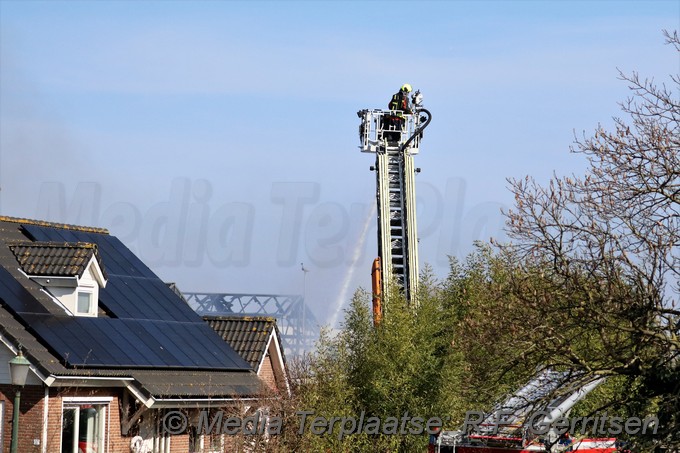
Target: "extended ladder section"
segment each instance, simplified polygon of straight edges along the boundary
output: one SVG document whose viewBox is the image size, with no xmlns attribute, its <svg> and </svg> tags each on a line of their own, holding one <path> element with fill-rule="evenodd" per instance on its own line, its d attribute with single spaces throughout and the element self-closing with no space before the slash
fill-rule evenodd
<svg viewBox="0 0 680 453">
<path fill-rule="evenodd" d="M 398 148 L 394 149 L 387 147 L 387 152 L 376 154 L 376 182 L 378 189 L 376 194 L 378 211 L 378 250 L 382 266 L 384 283 L 394 280 L 404 290 L 406 297 L 410 299 L 417 285 L 418 266 L 417 245 L 417 230 L 415 214 L 415 197 L 413 157 L 398 152 Z"/>
<path fill-rule="evenodd" d="M 523 387 L 507 398 L 503 403 L 496 405 L 491 413 L 484 420 L 481 424 L 480 434 L 491 433 L 495 434 L 500 433 L 511 435 L 524 425 L 530 419 L 538 425 L 550 425 L 559 418 L 566 416 L 574 405 L 585 397 L 592 390 L 602 383 L 604 379 L 599 379 L 566 386 L 567 382 L 574 378 L 567 372 L 544 369 L 536 375 Z M 532 419 L 531 415 L 539 412 L 543 417 Z M 560 388 L 564 389 L 559 396 L 552 395 Z"/>
<path fill-rule="evenodd" d="M 415 174 L 419 170 L 414 167 L 413 156 L 418 153 L 422 131 L 430 120 L 430 114 L 424 109 L 420 109 L 414 114 L 403 114 L 397 111 L 363 110 L 358 113 L 362 120 L 360 128 L 361 151 L 376 154 L 376 164 L 372 169 L 376 171 L 376 197 L 378 217 L 378 253 L 380 258 L 382 275 L 381 281 L 383 286 L 394 280 L 402 289 L 407 299 L 413 303 L 418 281 L 418 245 L 416 217 Z M 420 112 L 426 113 L 421 117 Z"/>
</svg>

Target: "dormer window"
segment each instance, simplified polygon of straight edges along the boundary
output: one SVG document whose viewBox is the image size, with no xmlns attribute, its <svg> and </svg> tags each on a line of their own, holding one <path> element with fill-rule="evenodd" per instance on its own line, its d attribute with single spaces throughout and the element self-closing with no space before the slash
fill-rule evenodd
<svg viewBox="0 0 680 453">
<path fill-rule="evenodd" d="M 99 289 L 106 286 L 107 278 L 95 244 L 88 243 L 48 242 L 19 242 L 11 244 L 10 248 L 18 261 L 21 269 L 27 276 L 42 286 L 62 307 L 69 315 L 97 317 L 98 312 L 98 297 Z"/>
<path fill-rule="evenodd" d="M 92 305 L 92 293 L 84 291 L 77 291 L 77 297 L 76 314 L 86 316 L 93 314 Z"/>
</svg>

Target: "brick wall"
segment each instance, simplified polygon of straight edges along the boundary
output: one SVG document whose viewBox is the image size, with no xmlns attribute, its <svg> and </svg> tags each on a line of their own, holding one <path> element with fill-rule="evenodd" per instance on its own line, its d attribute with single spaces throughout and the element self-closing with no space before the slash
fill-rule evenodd
<svg viewBox="0 0 680 453">
<path fill-rule="evenodd" d="M 130 439 L 121 436 L 120 413 L 119 405 L 122 390 L 118 389 L 110 389 L 81 388 L 77 389 L 50 389 L 48 405 L 48 419 L 47 452 L 56 452 L 60 451 L 61 443 L 62 415 L 63 397 L 111 397 L 113 398 L 108 405 L 109 412 L 106 416 L 105 430 L 106 432 L 106 443 L 109 452 L 129 452 Z"/>
<path fill-rule="evenodd" d="M 18 440 L 18 451 L 25 453 L 38 453 L 41 451 L 43 416 L 43 406 L 42 401 L 44 394 L 44 386 L 25 386 L 21 391 Z M 12 431 L 13 403 L 14 401 L 15 387 L 4 384 L 0 386 L 0 398 L 4 403 L 5 410 L 4 410 L 2 427 L 3 435 L 3 451 L 9 451 L 10 447 Z M 35 438 L 40 444 L 34 445 Z"/>
<path fill-rule="evenodd" d="M 260 368 L 258 375 L 261 379 L 271 390 L 276 391 L 277 387 L 276 377 L 274 373 L 271 357 L 268 353 L 263 361 L 262 365 Z"/>
<path fill-rule="evenodd" d="M 130 439 L 121 436 L 119 404 L 120 389 L 50 389 L 48 403 L 48 415 L 46 448 L 47 452 L 59 452 L 61 447 L 62 397 L 114 397 L 108 406 L 109 413 L 106 418 L 106 426 L 108 451 L 112 453 L 129 452 Z M 18 451 L 24 453 L 38 453 L 42 452 L 43 434 L 44 386 L 25 386 L 21 393 L 20 415 Z M 13 387 L 9 385 L 0 385 L 0 400 L 5 402 L 5 411 L 3 421 L 3 451 L 9 451 L 11 440 L 14 391 Z"/>
<path fill-rule="evenodd" d="M 61 398 L 58 395 L 58 389 L 50 389 L 47 402 L 48 408 L 48 420 L 47 439 L 46 443 L 48 452 L 56 452 L 61 451 L 60 447 L 61 437 L 61 428 L 62 406 Z"/>
<path fill-rule="evenodd" d="M 46 451 L 50 453 L 59 452 L 61 448 L 62 412 L 63 397 L 113 397 L 108 406 L 108 412 L 105 423 L 106 437 L 106 450 L 111 453 L 128 453 L 130 449 L 130 443 L 135 431 L 124 437 L 121 433 L 120 410 L 123 390 L 115 388 L 101 389 L 89 388 L 71 389 L 57 389 L 53 388 L 49 390 Z M 22 389 L 21 395 L 18 451 L 22 453 L 40 453 L 42 449 L 43 438 L 44 386 L 27 386 Z M 13 401 L 15 392 L 13 386 L 0 384 L 0 401 L 4 401 L 4 410 L 2 427 L 3 433 L 3 438 L 1 451 L 8 452 L 10 448 L 12 427 Z M 171 436 L 170 453 L 188 453 L 190 441 L 188 434 Z"/>
<path fill-rule="evenodd" d="M 181 435 L 176 435 L 171 437 L 170 448 L 170 453 L 185 453 L 189 452 L 189 448 L 190 444 L 189 440 L 189 434 L 183 434 Z"/>
</svg>

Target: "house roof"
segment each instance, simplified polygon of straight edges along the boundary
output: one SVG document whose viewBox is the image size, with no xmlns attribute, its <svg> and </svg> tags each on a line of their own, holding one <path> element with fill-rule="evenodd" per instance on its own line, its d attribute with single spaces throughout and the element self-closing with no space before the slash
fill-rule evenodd
<svg viewBox="0 0 680 453">
<path fill-rule="evenodd" d="M 156 370 L 134 370 L 131 375 L 137 380 L 145 383 L 145 392 L 151 396 L 158 398 L 174 396 L 186 398 L 199 397 L 214 397 L 222 395 L 239 395 L 239 397 L 247 397 L 261 395 L 263 391 L 263 383 L 257 379 L 254 373 L 231 372 L 225 373 L 215 373 L 207 371 L 174 371 L 160 372 Z"/>
<path fill-rule="evenodd" d="M 133 377 L 137 387 L 149 395 L 200 396 L 235 395 L 252 395 L 260 383 L 248 364 L 145 265 L 115 237 L 109 235 L 107 230 L 4 217 L 0 217 L 0 334 L 16 346 L 21 345 L 23 352 L 44 376 Z M 108 283 L 99 293 L 100 315 L 95 318 L 69 316 L 38 283 L 28 278 L 17 266 L 17 253 L 21 258 L 23 250 L 39 264 L 38 251 L 57 254 L 54 248 L 77 256 L 76 250 L 64 251 L 68 248 L 98 253 L 109 274 Z M 199 378 L 208 380 L 200 385 Z"/>
<path fill-rule="evenodd" d="M 84 242 L 62 242 L 21 241 L 8 244 L 10 249 L 16 258 L 21 268 L 27 275 L 36 276 L 50 276 L 81 277 L 94 255 L 97 260 L 106 279 L 106 274 L 98 253 L 96 244 Z"/>
<path fill-rule="evenodd" d="M 8 223 L 13 223 L 22 225 L 26 225 L 26 224 L 43 226 L 57 228 L 65 230 L 96 233 L 109 235 L 109 231 L 105 228 L 85 226 L 53 222 L 31 219 L 6 216 L 0 216 L 0 221 Z"/>
<path fill-rule="evenodd" d="M 204 316 L 204 319 L 212 329 L 216 332 L 243 358 L 250 363 L 252 369 L 257 370 L 266 353 L 270 338 L 273 333 L 278 333 L 276 329 L 276 320 L 272 317 L 234 316 Z"/>
</svg>

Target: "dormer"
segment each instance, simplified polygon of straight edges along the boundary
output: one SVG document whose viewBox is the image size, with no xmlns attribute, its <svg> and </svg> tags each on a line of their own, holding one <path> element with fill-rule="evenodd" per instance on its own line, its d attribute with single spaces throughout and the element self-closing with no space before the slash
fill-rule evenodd
<svg viewBox="0 0 680 453">
<path fill-rule="evenodd" d="M 96 244 L 80 242 L 75 243 L 65 242 L 29 242 L 12 243 L 9 247 L 18 261 L 21 270 L 32 280 L 39 284 L 62 305 L 70 315 L 96 317 L 98 312 L 99 289 L 106 286 L 107 276 L 99 255 Z"/>
</svg>

